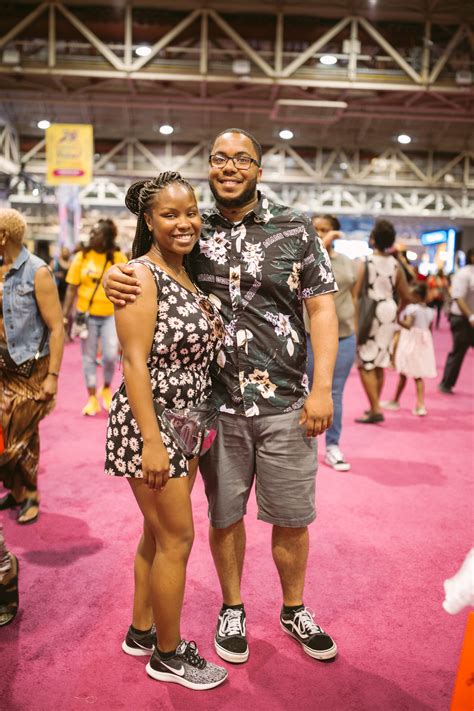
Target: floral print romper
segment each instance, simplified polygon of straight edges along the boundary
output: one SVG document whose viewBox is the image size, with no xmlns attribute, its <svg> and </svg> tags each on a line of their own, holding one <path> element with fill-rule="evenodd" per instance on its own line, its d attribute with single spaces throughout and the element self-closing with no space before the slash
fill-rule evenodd
<svg viewBox="0 0 474 711">
<path fill-rule="evenodd" d="M 181 285 L 157 265 L 145 259 L 133 260 L 145 264 L 153 274 L 157 288 L 158 310 L 152 345 L 147 364 L 150 374 L 154 400 L 167 408 L 185 409 L 197 404 L 210 395 L 211 387 L 209 368 L 219 352 L 224 334 L 223 325 L 218 311 L 205 294 L 197 288 L 196 294 Z M 113 397 L 109 415 L 107 434 L 105 473 L 112 476 L 122 476 L 132 478 L 142 478 L 141 462 L 142 440 L 137 422 L 133 416 L 127 396 L 118 390 Z M 187 461 L 175 443 L 160 425 L 161 437 L 167 449 L 170 461 L 170 479 L 189 475 Z"/>
</svg>

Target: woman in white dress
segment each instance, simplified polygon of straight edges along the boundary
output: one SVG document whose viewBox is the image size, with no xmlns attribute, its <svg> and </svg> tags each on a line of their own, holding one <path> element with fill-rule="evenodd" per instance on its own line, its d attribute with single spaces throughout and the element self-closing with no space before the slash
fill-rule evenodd
<svg viewBox="0 0 474 711">
<path fill-rule="evenodd" d="M 371 408 L 355 422 L 367 424 L 383 422 L 384 418 L 380 408 L 380 397 L 384 381 L 384 369 L 390 365 L 391 354 L 390 350 L 396 326 L 398 306 L 395 297 L 396 293 L 402 302 L 412 302 L 412 297 L 404 273 L 395 257 L 388 250 L 393 247 L 395 240 L 395 229 L 388 220 L 377 220 L 368 241 L 374 252 L 367 258 L 368 276 L 368 297 L 376 302 L 375 314 L 368 338 L 365 343 L 358 345 L 357 360 L 361 381 Z M 363 284 L 366 266 L 366 261 L 361 263 L 355 288 L 356 304 Z"/>
</svg>

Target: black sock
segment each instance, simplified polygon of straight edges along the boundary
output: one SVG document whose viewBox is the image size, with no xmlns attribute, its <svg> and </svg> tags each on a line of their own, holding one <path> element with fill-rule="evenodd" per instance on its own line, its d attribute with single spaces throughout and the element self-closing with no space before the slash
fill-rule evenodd
<svg viewBox="0 0 474 711">
<path fill-rule="evenodd" d="M 244 610 L 244 604 L 242 603 L 235 605 L 226 605 L 224 602 L 222 605 L 222 610 L 230 609 L 237 610 Z"/>
<path fill-rule="evenodd" d="M 176 655 L 176 650 L 174 650 L 170 652 L 163 652 L 159 649 L 158 648 L 158 653 L 161 659 L 166 660 L 171 658 Z"/>
<path fill-rule="evenodd" d="M 305 608 L 303 602 L 302 604 L 294 606 L 289 606 L 283 605 L 283 614 L 288 614 L 296 612 L 301 610 Z"/>
<path fill-rule="evenodd" d="M 152 627 L 146 630 L 140 630 L 136 628 L 132 625 L 130 625 L 130 628 L 132 632 L 136 634 L 141 635 L 149 634 L 151 631 Z"/>
</svg>

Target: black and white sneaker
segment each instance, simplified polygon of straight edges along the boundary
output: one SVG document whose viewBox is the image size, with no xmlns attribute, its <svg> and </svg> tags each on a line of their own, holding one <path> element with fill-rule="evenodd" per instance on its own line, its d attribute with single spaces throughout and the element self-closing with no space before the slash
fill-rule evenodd
<svg viewBox="0 0 474 711">
<path fill-rule="evenodd" d="M 246 662 L 249 656 L 249 649 L 246 637 L 246 618 L 245 611 L 241 609 L 222 608 L 219 615 L 215 637 L 215 648 L 218 655 L 226 661 L 233 663 L 242 663 Z"/>
<path fill-rule="evenodd" d="M 147 674 L 154 679 L 178 684 L 194 690 L 205 690 L 213 688 L 224 682 L 228 675 L 226 669 L 207 661 L 199 656 L 197 647 L 194 641 L 187 642 L 183 640 L 176 649 L 176 653 L 170 658 L 162 659 L 156 648 L 146 667 Z"/>
<path fill-rule="evenodd" d="M 283 630 L 301 644 L 305 653 L 314 658 L 320 660 L 326 660 L 331 659 L 337 655 L 337 648 L 336 644 L 330 636 L 318 625 L 314 622 L 314 614 L 309 608 L 304 607 L 294 612 L 285 613 L 282 609 L 280 617 L 280 624 Z"/>
<path fill-rule="evenodd" d="M 126 653 L 132 656 L 150 656 L 153 652 L 154 648 L 156 645 L 156 629 L 154 623 L 149 632 L 139 633 L 133 630 L 129 626 L 126 637 L 122 644 L 122 650 Z"/>
</svg>

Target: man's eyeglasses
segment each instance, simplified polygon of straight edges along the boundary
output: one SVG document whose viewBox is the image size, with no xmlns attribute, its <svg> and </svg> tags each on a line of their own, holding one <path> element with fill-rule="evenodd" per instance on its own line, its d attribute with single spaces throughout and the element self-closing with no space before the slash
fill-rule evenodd
<svg viewBox="0 0 474 711">
<path fill-rule="evenodd" d="M 239 155 L 232 157 L 218 153 L 209 156 L 209 162 L 212 167 L 220 169 L 225 167 L 230 159 L 237 170 L 247 170 L 254 164 L 259 167 L 260 165 L 258 161 L 246 155 Z"/>
</svg>

